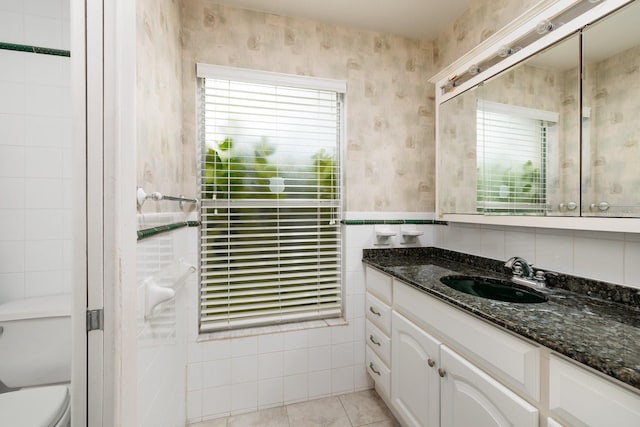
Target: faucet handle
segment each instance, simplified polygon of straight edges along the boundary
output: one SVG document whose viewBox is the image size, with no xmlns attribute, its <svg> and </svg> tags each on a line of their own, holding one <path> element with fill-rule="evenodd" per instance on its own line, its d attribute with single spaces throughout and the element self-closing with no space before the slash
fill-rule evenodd
<svg viewBox="0 0 640 427">
<path fill-rule="evenodd" d="M 550 271 L 536 270 L 535 274 L 534 279 L 540 281 L 544 281 L 550 276 L 554 277 L 558 277 L 559 275 L 558 273 Z"/>
<path fill-rule="evenodd" d="M 558 277 L 559 275 L 558 273 L 551 271 L 536 270 L 535 273 L 534 279 L 541 282 L 545 281 L 548 277 Z"/>
<path fill-rule="evenodd" d="M 505 268 L 512 270 L 514 276 L 525 277 L 532 280 L 534 274 L 533 265 L 528 263 L 525 259 L 516 256 L 509 259 L 504 265 Z"/>
<path fill-rule="evenodd" d="M 522 265 L 519 264 L 521 263 L 515 263 L 512 268 L 512 272 L 514 276 L 522 276 L 523 274 L 523 270 Z"/>
<path fill-rule="evenodd" d="M 535 273 L 534 279 L 537 281 L 543 282 L 546 281 L 546 275 L 545 271 L 541 270 L 537 270 Z"/>
</svg>

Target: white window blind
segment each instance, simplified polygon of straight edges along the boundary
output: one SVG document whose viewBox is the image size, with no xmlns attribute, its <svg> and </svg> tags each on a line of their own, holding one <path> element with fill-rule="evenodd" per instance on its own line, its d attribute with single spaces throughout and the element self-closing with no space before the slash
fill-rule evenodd
<svg viewBox="0 0 640 427">
<path fill-rule="evenodd" d="M 477 192 L 477 211 L 482 213 L 518 215 L 545 214 L 548 208 L 546 198 L 547 190 L 547 147 L 552 136 L 556 131 L 553 127 L 557 124 L 558 114 L 551 112 L 479 100 L 477 111 L 477 165 L 478 169 Z"/>
<path fill-rule="evenodd" d="M 204 332 L 340 316 L 342 312 L 341 277 L 341 184 L 340 151 L 342 94 L 332 90 L 312 88 L 314 79 L 308 78 L 303 87 L 260 82 L 261 73 L 244 71 L 248 81 L 236 81 L 231 78 L 200 77 L 200 145 L 199 180 L 201 201 L 200 278 L 201 285 L 200 330 Z M 301 78 L 293 75 L 295 84 Z"/>
</svg>

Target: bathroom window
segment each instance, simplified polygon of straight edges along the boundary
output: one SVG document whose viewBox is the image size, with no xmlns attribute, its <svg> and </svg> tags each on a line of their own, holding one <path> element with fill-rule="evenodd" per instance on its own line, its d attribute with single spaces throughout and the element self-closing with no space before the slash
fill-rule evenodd
<svg viewBox="0 0 640 427">
<path fill-rule="evenodd" d="M 339 81 L 198 64 L 199 94 L 199 155 L 198 180 L 201 203 L 200 268 L 200 332 L 207 332 L 342 316 L 341 232 L 342 188 L 340 148 L 342 137 L 344 82 Z"/>
<path fill-rule="evenodd" d="M 547 201 L 547 177 L 549 150 L 550 145 L 557 140 L 557 130 L 558 114 L 551 112 L 492 102 L 479 99 L 477 113 L 477 212 L 484 213 L 514 215 L 545 215 L 548 208 Z"/>
</svg>

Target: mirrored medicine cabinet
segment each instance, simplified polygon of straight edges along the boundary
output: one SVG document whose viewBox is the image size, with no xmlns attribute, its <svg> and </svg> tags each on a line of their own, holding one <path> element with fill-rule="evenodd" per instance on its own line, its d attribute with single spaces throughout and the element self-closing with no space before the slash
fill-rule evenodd
<svg viewBox="0 0 640 427">
<path fill-rule="evenodd" d="M 640 0 L 636 0 L 612 13 L 578 29 L 564 38 L 441 103 L 438 112 L 438 186 L 437 207 L 440 218 L 454 215 L 493 217 L 496 223 L 507 217 L 579 217 L 640 218 L 640 24 Z"/>
</svg>

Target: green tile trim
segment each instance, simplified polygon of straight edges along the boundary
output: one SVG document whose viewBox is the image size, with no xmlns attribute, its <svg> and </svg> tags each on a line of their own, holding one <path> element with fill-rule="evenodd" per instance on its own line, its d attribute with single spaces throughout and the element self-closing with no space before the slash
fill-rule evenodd
<svg viewBox="0 0 640 427">
<path fill-rule="evenodd" d="M 383 224 L 387 225 L 410 224 L 422 225 L 425 224 L 444 225 L 448 225 L 447 221 L 431 220 L 410 219 L 404 220 L 361 220 L 353 219 L 351 220 L 342 220 L 340 224 L 349 225 L 379 225 Z"/>
<path fill-rule="evenodd" d="M 139 230 L 137 232 L 137 241 L 142 240 L 159 234 L 178 229 L 186 227 L 196 227 L 200 226 L 200 221 L 184 221 L 181 222 Z"/>
<path fill-rule="evenodd" d="M 0 42 L 0 50 L 9 50 L 26 52 L 49 55 L 58 56 L 70 57 L 70 51 L 66 50 L 55 49 L 28 45 L 17 44 Z"/>
</svg>

